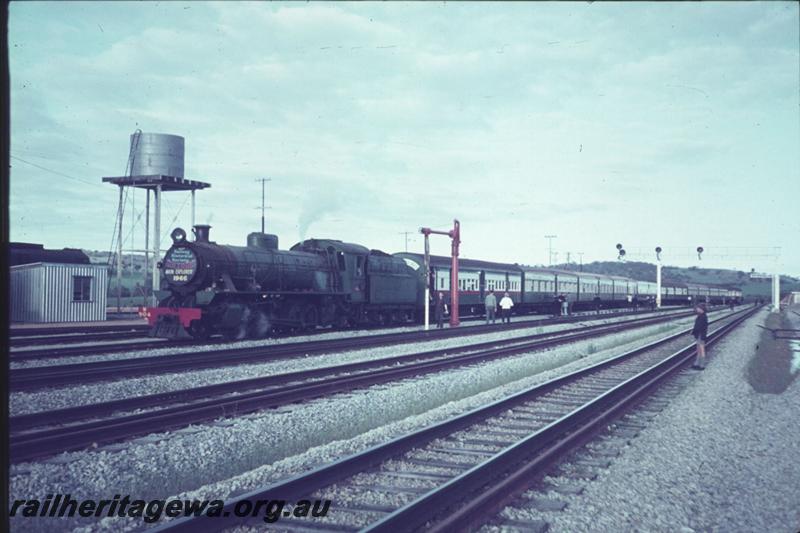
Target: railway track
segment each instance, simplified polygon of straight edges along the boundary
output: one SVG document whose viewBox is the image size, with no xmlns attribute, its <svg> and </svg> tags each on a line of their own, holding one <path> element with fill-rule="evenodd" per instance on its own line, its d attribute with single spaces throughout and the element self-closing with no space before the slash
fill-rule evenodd
<svg viewBox="0 0 800 533">
<path fill-rule="evenodd" d="M 31 327 L 11 327 L 10 335 L 12 339 L 17 338 L 36 336 L 61 335 L 89 333 L 107 333 L 133 331 L 147 332 L 150 327 L 146 324 L 129 324 L 125 325 L 112 323 L 110 324 L 102 324 L 89 327 L 85 326 Z"/>
<path fill-rule="evenodd" d="M 225 503 L 223 518 L 185 517 L 158 526 L 154 531 L 214 531 L 238 525 L 248 525 L 245 518 L 237 518 L 234 511 L 242 500 L 332 500 L 327 517 L 295 519 L 289 513 L 270 526 L 273 531 L 303 530 L 396 532 L 421 530 L 441 532 L 466 530 L 481 525 L 527 488 L 564 455 L 586 441 L 627 410 L 644 399 L 666 379 L 690 365 L 695 349 L 682 332 L 597 364 L 544 383 L 494 403 L 291 478 L 236 497 Z M 708 337 L 709 348 L 759 309 L 751 308 L 712 322 L 717 326 Z M 251 524 L 263 523 L 260 516 Z"/>
<path fill-rule="evenodd" d="M 301 357 L 315 354 L 424 341 L 491 332 L 508 331 L 545 325 L 546 321 L 516 322 L 505 326 L 490 325 L 437 330 L 402 332 L 292 343 L 277 345 L 225 349 L 193 353 L 189 352 L 167 356 L 155 356 L 25 368 L 11 368 L 9 383 L 11 391 L 29 390 L 109 379 L 129 378 L 143 375 L 222 367 L 247 363 L 263 362 L 282 358 Z M 659 316 L 634 319 L 634 323 L 657 320 L 670 320 L 676 317 L 687 316 L 692 312 L 678 312 Z M 602 327 L 602 325 L 584 327 Z"/>
<path fill-rule="evenodd" d="M 12 417 L 9 421 L 12 461 L 19 462 L 71 450 L 108 443 L 158 431 L 164 431 L 211 420 L 233 413 L 240 415 L 263 409 L 316 398 L 322 396 L 515 355 L 664 322 L 675 317 L 656 317 L 628 321 L 618 324 L 585 326 L 561 332 L 544 333 L 453 348 L 435 350 L 412 354 L 237 381 L 95 404 Z M 151 408 L 158 410 L 120 416 L 114 413 L 136 411 Z M 62 425 L 74 421 L 92 419 L 82 424 Z M 49 426 L 61 426 L 37 430 Z"/>
<path fill-rule="evenodd" d="M 46 347 L 38 349 L 17 350 L 10 353 L 10 360 L 14 362 L 75 356 L 120 353 L 151 349 L 186 347 L 214 344 L 227 344 L 226 340 L 216 339 L 201 342 L 183 341 L 171 341 L 160 339 L 152 339 L 134 343 L 110 343 L 87 346 Z M 426 332 L 416 331 L 372 335 L 377 341 L 383 335 L 387 343 L 402 342 L 402 338 L 406 337 L 418 340 L 445 338 L 473 333 L 477 334 L 498 331 L 498 328 L 515 329 L 581 321 L 613 318 L 619 316 L 643 315 L 641 311 L 624 311 L 615 313 L 573 315 L 568 317 L 548 318 L 529 320 L 518 320 L 509 325 L 496 324 L 437 330 L 433 329 Z M 668 309 L 659 312 L 668 313 L 682 311 L 679 309 Z M 331 330 L 318 330 L 315 334 L 329 333 Z"/>
<path fill-rule="evenodd" d="M 74 333 L 59 335 L 10 337 L 10 346 L 13 348 L 31 346 L 43 346 L 57 344 L 65 344 L 103 341 L 110 340 L 115 341 L 126 339 L 138 338 L 147 336 L 147 329 L 137 329 L 130 330 L 103 332 Z"/>
</svg>

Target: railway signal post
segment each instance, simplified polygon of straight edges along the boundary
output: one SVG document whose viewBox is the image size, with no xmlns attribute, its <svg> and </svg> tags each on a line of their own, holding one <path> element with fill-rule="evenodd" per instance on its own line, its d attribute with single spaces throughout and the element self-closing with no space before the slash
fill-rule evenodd
<svg viewBox="0 0 800 533">
<path fill-rule="evenodd" d="M 662 266 L 660 256 L 662 249 L 659 245 L 655 249 L 657 261 L 656 262 L 656 308 L 660 309 L 662 301 L 662 279 L 661 272 Z"/>
<path fill-rule="evenodd" d="M 433 234 L 448 235 L 451 239 L 451 275 L 450 290 L 451 298 L 450 327 L 457 327 L 460 323 L 459 316 L 458 273 L 458 260 L 460 240 L 460 222 L 455 218 L 453 230 L 449 231 L 439 231 L 424 227 L 420 228 L 420 232 L 425 236 L 425 270 L 426 280 L 424 314 L 425 312 L 425 330 L 429 330 L 430 278 L 429 235 Z"/>
</svg>

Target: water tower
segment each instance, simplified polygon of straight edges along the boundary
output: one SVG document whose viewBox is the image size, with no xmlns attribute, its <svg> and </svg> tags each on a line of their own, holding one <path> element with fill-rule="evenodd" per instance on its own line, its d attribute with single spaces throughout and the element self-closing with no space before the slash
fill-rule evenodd
<svg viewBox="0 0 800 533">
<path fill-rule="evenodd" d="M 130 147 L 126 175 L 118 177 L 102 177 L 103 182 L 115 184 L 119 187 L 117 262 L 118 304 L 121 287 L 122 263 L 122 234 L 124 187 L 131 187 L 147 190 L 145 226 L 145 271 L 150 271 L 149 256 L 152 251 L 154 258 L 152 269 L 152 291 L 160 290 L 160 277 L 157 266 L 160 255 L 161 215 L 161 196 L 163 192 L 191 191 L 191 225 L 195 225 L 195 191 L 211 187 L 209 183 L 184 179 L 184 164 L 185 142 L 183 137 L 169 134 L 153 133 L 144 133 L 138 130 L 130 136 Z M 151 190 L 154 198 L 153 246 L 151 251 L 150 244 L 150 202 Z"/>
</svg>

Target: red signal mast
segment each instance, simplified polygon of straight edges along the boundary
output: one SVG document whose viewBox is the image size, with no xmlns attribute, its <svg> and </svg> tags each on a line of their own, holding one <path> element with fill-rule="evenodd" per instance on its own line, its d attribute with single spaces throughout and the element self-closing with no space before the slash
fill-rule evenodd
<svg viewBox="0 0 800 533">
<path fill-rule="evenodd" d="M 428 330 L 429 322 L 430 282 L 429 234 L 448 235 L 451 239 L 451 280 L 450 285 L 451 303 L 450 326 L 455 327 L 460 324 L 459 319 L 458 266 L 458 261 L 460 238 L 460 222 L 454 218 L 454 228 L 450 231 L 443 231 L 433 230 L 429 228 L 420 228 L 420 232 L 425 236 L 425 262 L 426 282 L 425 305 L 425 329 Z"/>
</svg>

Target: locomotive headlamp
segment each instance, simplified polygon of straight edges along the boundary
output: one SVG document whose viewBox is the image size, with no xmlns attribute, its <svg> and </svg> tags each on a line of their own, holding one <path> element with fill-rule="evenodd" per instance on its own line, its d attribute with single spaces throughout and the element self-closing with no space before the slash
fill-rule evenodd
<svg viewBox="0 0 800 533">
<path fill-rule="evenodd" d="M 698 259 L 702 259 L 701 254 L 703 253 L 704 249 L 702 246 L 698 246 L 696 250 L 698 254 Z"/>
<path fill-rule="evenodd" d="M 186 233 L 183 229 L 178 227 L 173 230 L 170 235 L 174 243 L 180 243 L 186 241 Z"/>
</svg>

